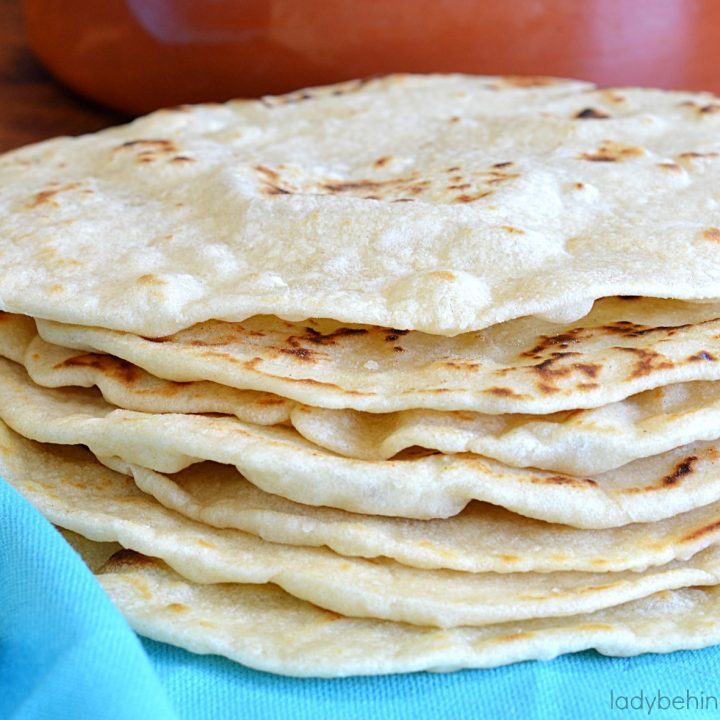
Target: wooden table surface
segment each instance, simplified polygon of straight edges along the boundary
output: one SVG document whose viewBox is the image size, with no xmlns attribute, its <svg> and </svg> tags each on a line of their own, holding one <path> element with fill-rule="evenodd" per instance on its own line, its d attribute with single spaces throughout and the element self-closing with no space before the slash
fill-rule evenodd
<svg viewBox="0 0 720 720">
<path fill-rule="evenodd" d="M 20 0 L 0 0 L 0 152 L 32 142 L 63 134 L 74 135 L 93 131 L 124 121 L 123 116 L 96 106 L 61 87 L 42 67 L 28 48 L 24 30 Z"/>
</svg>

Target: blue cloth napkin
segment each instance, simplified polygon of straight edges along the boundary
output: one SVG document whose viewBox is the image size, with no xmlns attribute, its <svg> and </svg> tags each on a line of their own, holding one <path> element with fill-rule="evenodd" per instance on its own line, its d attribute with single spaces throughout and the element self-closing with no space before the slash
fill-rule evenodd
<svg viewBox="0 0 720 720">
<path fill-rule="evenodd" d="M 531 662 L 485 671 L 467 671 L 443 675 L 424 673 L 386 677 L 315 680 L 284 678 L 253 671 L 217 657 L 199 656 L 150 640 L 139 641 L 116 612 L 90 574 L 53 528 L 10 487 L 0 480 L 0 720 L 235 720 L 277 719 L 290 720 L 429 720 L 581 718 L 587 720 L 651 717 L 690 720 L 720 716 L 720 648 L 634 658 L 606 658 L 591 651 L 562 657 L 550 662 Z"/>
</svg>

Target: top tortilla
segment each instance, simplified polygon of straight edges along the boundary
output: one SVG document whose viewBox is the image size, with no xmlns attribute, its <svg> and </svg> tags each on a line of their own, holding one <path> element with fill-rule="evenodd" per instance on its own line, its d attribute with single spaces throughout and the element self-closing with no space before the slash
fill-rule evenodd
<svg viewBox="0 0 720 720">
<path fill-rule="evenodd" d="M 164 110 L 125 126 L 74 139 L 62 137 L 0 157 L 0 309 L 63 322 L 98 326 L 150 336 L 164 335 L 209 319 L 238 321 L 257 314 L 273 314 L 292 321 L 314 317 L 453 335 L 533 313 L 568 322 L 585 314 L 596 297 L 634 295 L 694 300 L 720 299 L 720 214 L 716 192 L 720 179 L 720 104 L 712 95 L 640 89 L 598 90 L 586 83 L 535 78 L 484 78 L 453 76 L 396 76 L 296 93 L 286 97 Z"/>
</svg>

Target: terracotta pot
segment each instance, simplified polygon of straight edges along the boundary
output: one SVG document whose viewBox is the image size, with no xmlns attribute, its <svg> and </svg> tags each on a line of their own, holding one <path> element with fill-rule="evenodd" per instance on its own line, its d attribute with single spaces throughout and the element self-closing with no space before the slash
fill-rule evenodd
<svg viewBox="0 0 720 720">
<path fill-rule="evenodd" d="M 642 85 L 675 88 L 720 90 L 720 2 L 714 0 L 104 0 L 24 0 L 30 42 L 46 66 L 69 87 L 110 107 L 136 113 L 167 105 L 274 93 L 356 77 L 396 71 L 552 75 L 589 79 L 605 85 Z"/>
</svg>

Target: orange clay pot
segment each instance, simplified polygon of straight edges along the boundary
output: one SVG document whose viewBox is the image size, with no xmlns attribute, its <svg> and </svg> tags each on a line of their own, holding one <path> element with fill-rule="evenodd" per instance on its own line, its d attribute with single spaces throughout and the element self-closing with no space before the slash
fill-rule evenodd
<svg viewBox="0 0 720 720">
<path fill-rule="evenodd" d="M 551 75 L 589 79 L 605 85 L 637 85 L 720 91 L 720 2 L 714 0 L 38 0 L 24 0 L 28 34 L 33 48 L 55 76 L 74 90 L 112 108 L 138 114 L 165 105 L 274 93 L 362 76 L 400 71 Z"/>
</svg>

